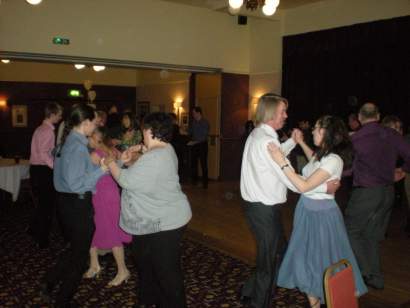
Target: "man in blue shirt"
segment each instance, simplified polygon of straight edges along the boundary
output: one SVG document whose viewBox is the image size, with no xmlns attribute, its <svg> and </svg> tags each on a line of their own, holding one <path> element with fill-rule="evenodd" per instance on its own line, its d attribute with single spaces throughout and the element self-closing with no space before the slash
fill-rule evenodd
<svg viewBox="0 0 410 308">
<path fill-rule="evenodd" d="M 202 113 L 202 109 L 198 106 L 193 108 L 192 112 L 193 120 L 190 127 L 189 132 L 192 141 L 187 144 L 191 147 L 191 169 L 192 183 L 196 185 L 198 178 L 198 160 L 200 161 L 202 173 L 202 184 L 205 189 L 208 187 L 208 164 L 207 160 L 208 152 L 208 144 L 209 124 L 207 120 L 203 118 Z"/>
</svg>

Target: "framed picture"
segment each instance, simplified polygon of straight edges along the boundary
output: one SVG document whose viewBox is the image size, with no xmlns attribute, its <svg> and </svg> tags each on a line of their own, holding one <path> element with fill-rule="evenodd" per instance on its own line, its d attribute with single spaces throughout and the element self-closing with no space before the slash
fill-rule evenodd
<svg viewBox="0 0 410 308">
<path fill-rule="evenodd" d="M 148 101 L 141 101 L 137 102 L 136 110 L 138 115 L 142 118 L 143 117 L 147 114 L 150 113 L 150 102 Z"/>
<path fill-rule="evenodd" d="M 188 125 L 189 118 L 188 117 L 188 113 L 186 112 L 182 112 L 180 115 L 180 124 L 179 122 L 180 127 L 186 128 Z"/>
<path fill-rule="evenodd" d="M 13 105 L 12 108 L 12 127 L 27 127 L 27 105 Z"/>
</svg>

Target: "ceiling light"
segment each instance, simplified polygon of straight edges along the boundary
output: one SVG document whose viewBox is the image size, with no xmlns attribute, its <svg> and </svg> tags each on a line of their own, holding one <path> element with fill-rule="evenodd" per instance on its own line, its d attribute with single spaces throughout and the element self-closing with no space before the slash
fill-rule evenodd
<svg viewBox="0 0 410 308">
<path fill-rule="evenodd" d="M 262 11 L 264 15 L 268 16 L 272 16 L 276 11 L 276 7 L 271 5 L 266 4 L 262 7 Z"/>
<path fill-rule="evenodd" d="M 32 5 L 37 5 L 41 3 L 43 1 L 41 0 L 26 0 L 26 2 Z"/>
<path fill-rule="evenodd" d="M 84 64 L 76 64 L 74 65 L 76 69 L 80 70 L 86 67 L 85 66 Z"/>
<path fill-rule="evenodd" d="M 279 0 L 265 0 L 265 5 L 267 5 L 277 7 L 279 4 Z"/>
<path fill-rule="evenodd" d="M 239 9 L 242 5 L 243 4 L 243 0 L 229 0 L 229 6 L 233 8 L 234 9 Z"/>
<path fill-rule="evenodd" d="M 247 10 L 249 10 L 253 11 L 259 8 L 259 7 L 262 8 L 262 11 L 264 15 L 270 16 L 274 14 L 279 4 L 280 0 L 230 0 L 228 1 L 229 5 L 229 12 L 234 15 L 234 14 L 238 13 L 238 9 L 239 11 L 243 4 Z"/>
<path fill-rule="evenodd" d="M 10 63 L 10 60 L 8 59 L 2 59 L 1 62 L 6 64 Z"/>
<path fill-rule="evenodd" d="M 94 65 L 93 67 L 94 71 L 99 72 L 105 70 L 105 66 L 99 65 Z"/>
</svg>

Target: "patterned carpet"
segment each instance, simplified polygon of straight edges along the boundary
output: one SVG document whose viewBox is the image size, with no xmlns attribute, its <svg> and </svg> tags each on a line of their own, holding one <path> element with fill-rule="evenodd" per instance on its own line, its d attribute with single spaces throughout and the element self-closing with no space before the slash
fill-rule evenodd
<svg viewBox="0 0 410 308">
<path fill-rule="evenodd" d="M 18 205 L 11 207 L 2 205 L 2 212 L 0 216 L 0 243 L 2 247 L 0 254 L 0 307 L 45 307 L 38 296 L 39 290 L 39 281 L 49 267 L 53 265 L 58 255 L 64 248 L 62 240 L 58 233 L 55 229 L 52 235 L 51 248 L 44 250 L 38 250 L 25 232 L 32 207 L 25 205 Z M 241 285 L 251 273 L 251 268 L 245 263 L 187 238 L 183 242 L 183 261 L 188 307 L 242 307 L 237 294 Z M 133 274 L 128 283 L 116 288 L 107 288 L 106 284 L 115 276 L 115 264 L 111 254 L 102 257 L 101 262 L 103 269 L 102 275 L 97 279 L 83 280 L 81 285 L 75 297 L 76 301 L 83 307 L 130 307 L 137 302 L 135 291 L 137 287 L 135 271 L 129 249 L 126 249 L 126 260 L 130 270 Z M 273 307 L 308 307 L 305 296 L 296 290 L 287 290 L 278 288 L 275 296 Z"/>
</svg>

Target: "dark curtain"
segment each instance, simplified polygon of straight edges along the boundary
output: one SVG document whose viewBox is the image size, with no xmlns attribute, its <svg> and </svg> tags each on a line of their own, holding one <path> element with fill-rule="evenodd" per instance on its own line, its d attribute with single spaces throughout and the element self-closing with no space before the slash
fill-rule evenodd
<svg viewBox="0 0 410 308">
<path fill-rule="evenodd" d="M 282 92 L 283 96 L 289 99 L 291 122 L 303 119 L 314 120 L 324 114 L 334 114 L 345 117 L 351 112 L 357 112 L 363 102 L 370 101 L 375 102 L 380 108 L 382 114 L 395 114 L 408 124 L 410 119 L 410 16 L 367 23 L 303 34 L 283 37 L 283 61 Z"/>
</svg>

